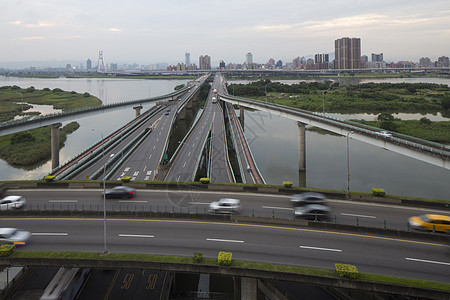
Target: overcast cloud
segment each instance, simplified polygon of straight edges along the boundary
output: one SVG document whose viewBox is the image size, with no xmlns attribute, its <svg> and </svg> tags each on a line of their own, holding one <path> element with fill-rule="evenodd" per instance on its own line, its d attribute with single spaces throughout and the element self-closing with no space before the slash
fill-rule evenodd
<svg viewBox="0 0 450 300">
<path fill-rule="evenodd" d="M 440 56 L 450 56 L 450 8 L 448 0 L 375 0 L 371 1 L 329 0 L 314 1 L 292 0 L 265 1 L 261 0 L 120 0 L 2 0 L 0 6 L 0 62 L 48 60 L 77 60 L 84 61 L 88 58 L 96 62 L 99 50 L 103 51 L 105 62 L 169 63 L 184 62 L 184 52 L 191 52 L 191 62 L 198 63 L 198 56 L 208 54 L 214 63 L 219 61 L 243 63 L 247 52 L 254 53 L 254 62 L 265 63 L 270 58 L 287 62 L 298 56 L 334 52 L 334 40 L 343 37 L 361 37 L 362 54 L 370 57 L 371 53 L 383 53 L 386 61 L 408 60 L 417 61 L 422 57 L 428 57 L 434 61 Z"/>
</svg>

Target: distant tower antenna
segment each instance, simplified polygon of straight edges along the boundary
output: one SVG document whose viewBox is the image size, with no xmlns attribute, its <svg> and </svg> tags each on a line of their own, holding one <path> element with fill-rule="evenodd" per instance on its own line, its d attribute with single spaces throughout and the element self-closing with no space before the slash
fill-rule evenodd
<svg viewBox="0 0 450 300">
<path fill-rule="evenodd" d="M 102 72 L 107 72 L 106 64 L 104 63 L 103 56 L 103 51 L 99 51 L 98 64 L 97 72 L 104 73 Z"/>
</svg>

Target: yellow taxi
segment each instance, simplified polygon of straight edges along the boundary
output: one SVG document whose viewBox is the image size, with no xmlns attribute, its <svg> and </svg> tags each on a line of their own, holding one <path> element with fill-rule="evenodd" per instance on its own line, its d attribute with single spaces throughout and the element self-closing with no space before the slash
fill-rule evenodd
<svg viewBox="0 0 450 300">
<path fill-rule="evenodd" d="M 441 232 L 446 232 L 450 233 L 450 217 L 445 215 L 431 214 L 425 214 L 425 215 L 409 217 L 408 221 L 410 228 L 414 229 L 423 230 L 427 230 L 432 231 L 434 226 L 434 230 Z"/>
</svg>

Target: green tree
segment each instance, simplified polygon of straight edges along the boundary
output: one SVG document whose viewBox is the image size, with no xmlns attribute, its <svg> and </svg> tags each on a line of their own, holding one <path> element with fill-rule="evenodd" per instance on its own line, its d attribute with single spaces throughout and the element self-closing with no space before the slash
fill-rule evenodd
<svg viewBox="0 0 450 300">
<path fill-rule="evenodd" d="M 394 117 L 391 114 L 387 113 L 381 113 L 377 116 L 377 120 L 380 121 L 392 121 L 390 122 L 394 121 Z"/>
<path fill-rule="evenodd" d="M 426 125 L 431 125 L 432 123 L 433 122 L 429 119 L 425 117 L 423 117 L 420 119 L 420 123 Z"/>
<path fill-rule="evenodd" d="M 11 143 L 12 145 L 21 143 L 34 142 L 35 140 L 34 136 L 29 132 L 27 131 L 23 131 L 25 132 L 19 132 L 14 134 L 11 138 Z"/>
</svg>

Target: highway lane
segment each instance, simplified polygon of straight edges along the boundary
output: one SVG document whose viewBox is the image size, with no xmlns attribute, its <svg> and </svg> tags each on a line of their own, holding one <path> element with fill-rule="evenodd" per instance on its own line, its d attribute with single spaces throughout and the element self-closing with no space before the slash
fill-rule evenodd
<svg viewBox="0 0 450 300">
<path fill-rule="evenodd" d="M 107 219 L 107 247 L 110 252 L 119 253 L 148 253 L 166 255 L 192 256 L 194 251 L 202 251 L 205 257 L 216 258 L 219 251 L 228 251 L 233 253 L 233 259 L 333 269 L 335 263 L 347 263 L 355 265 L 362 272 L 429 280 L 450 283 L 450 257 L 448 247 L 442 244 L 414 241 L 357 234 L 340 233 L 328 231 L 274 226 L 175 220 L 141 220 Z M 90 251 L 97 252 L 103 250 L 103 219 L 35 218 L 0 218 L 0 227 L 16 227 L 28 230 L 34 234 L 27 245 L 21 246 L 20 250 L 41 251 L 47 250 L 60 251 Z"/>
<path fill-rule="evenodd" d="M 173 211 L 179 212 L 182 206 L 182 211 L 187 213 L 189 207 L 189 212 L 207 213 L 208 204 L 224 197 L 241 199 L 242 208 L 241 215 L 250 216 L 285 218 L 293 218 L 293 208 L 290 202 L 290 197 L 285 195 L 247 193 L 207 192 L 196 189 L 193 187 L 189 190 L 138 190 L 136 197 L 129 199 L 107 199 L 107 210 L 120 210 Z M 428 208 L 422 208 L 406 206 L 381 204 L 329 199 L 329 204 L 337 223 L 355 225 L 357 221 L 360 226 L 383 228 L 385 219 L 387 228 L 406 230 L 407 220 L 410 216 L 431 213 L 450 215 L 450 211 Z M 38 209 L 74 209 L 95 210 L 103 208 L 102 190 L 96 189 L 71 190 L 67 189 L 26 189 L 16 190 L 10 189 L 4 195 L 23 195 L 27 200 L 27 208 Z"/>
<path fill-rule="evenodd" d="M 212 87 L 212 89 L 218 91 L 210 96 L 216 98 L 217 103 L 212 103 L 212 107 L 216 118 L 213 119 L 211 142 L 211 151 L 210 178 L 211 182 L 223 182 L 227 183 L 232 182 L 236 182 L 230 167 L 228 156 L 228 151 L 226 141 L 226 132 L 224 120 L 224 113 L 221 107 L 221 103 L 217 99 L 217 92 L 223 92 L 223 88 L 220 75 L 216 74 Z"/>
<path fill-rule="evenodd" d="M 197 88 L 202 84 L 204 80 L 191 82 L 193 92 L 182 95 L 179 101 L 172 101 L 166 108 L 153 118 L 151 125 L 153 131 L 145 140 L 118 169 L 111 178 L 119 181 L 124 176 L 130 176 L 132 181 L 137 180 L 153 180 L 157 179 L 158 171 L 170 132 L 173 124 L 176 118 L 176 112 L 182 103 L 195 92 L 193 90 Z"/>
<path fill-rule="evenodd" d="M 202 115 L 189 135 L 182 143 L 182 145 L 172 162 L 170 168 L 165 176 L 164 181 L 194 181 L 196 173 L 197 167 L 200 161 L 200 157 L 210 131 L 212 127 L 212 123 L 216 117 L 212 104 L 210 100 L 212 96 L 212 92 L 210 92 Z"/>
</svg>

